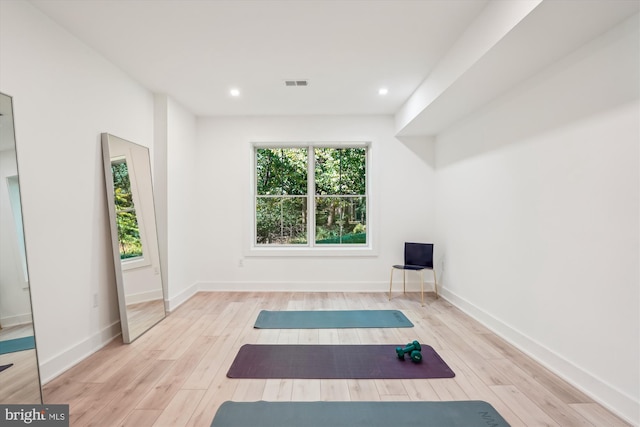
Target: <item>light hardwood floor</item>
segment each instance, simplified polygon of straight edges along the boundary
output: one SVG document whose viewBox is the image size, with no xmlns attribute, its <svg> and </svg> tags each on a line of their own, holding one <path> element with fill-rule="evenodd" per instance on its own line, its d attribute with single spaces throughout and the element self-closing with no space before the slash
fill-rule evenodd
<svg viewBox="0 0 640 427">
<path fill-rule="evenodd" d="M 14 365 L 0 372 L 0 383 L 3 385 L 0 388 L 0 403 L 7 404 L 23 404 L 27 402 L 40 402 L 40 397 L 39 377 L 36 353 L 34 349 L 27 350 L 3 354 L 0 354 L 0 366 L 11 364 Z M 0 328 L 0 341 L 12 340 L 29 336 L 33 336 L 33 327 L 31 323 L 20 325 Z"/>
<path fill-rule="evenodd" d="M 41 396 L 38 368 L 36 357 L 36 353 L 34 349 L 30 349 L 4 354 L 0 354 L 0 366 L 12 364 L 12 366 L 0 372 L 0 403 L 5 404 L 20 404 L 40 402 Z"/>
<path fill-rule="evenodd" d="M 425 297 L 426 306 L 421 308 L 419 294 L 396 294 L 390 303 L 385 293 L 199 293 L 132 344 L 126 345 L 116 340 L 46 385 L 43 390 L 45 403 L 69 403 L 71 426 L 209 426 L 220 404 L 225 401 L 312 401 L 325 400 L 348 401 L 409 400 L 416 401 L 481 400 L 489 402 L 513 426 L 583 426 L 612 427 L 628 425 L 594 401 L 530 359 L 441 298 L 436 300 L 432 294 Z M 402 344 L 415 340 L 432 346 L 457 374 L 454 379 L 414 380 L 248 380 L 227 378 L 226 373 L 240 346 L 247 343 L 364 344 Z M 252 329 L 255 319 L 261 309 L 280 310 L 401 309 L 414 324 L 414 328 L 390 329 L 270 330 Z"/>
<path fill-rule="evenodd" d="M 133 340 L 142 334 L 156 323 L 163 319 L 165 312 L 164 301 L 161 299 L 127 305 L 127 315 L 129 327 L 129 336 L 131 340 Z"/>
</svg>

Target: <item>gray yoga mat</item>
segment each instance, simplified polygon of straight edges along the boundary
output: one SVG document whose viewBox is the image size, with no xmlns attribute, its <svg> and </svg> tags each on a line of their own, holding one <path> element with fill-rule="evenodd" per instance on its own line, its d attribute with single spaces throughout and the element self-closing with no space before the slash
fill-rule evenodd
<svg viewBox="0 0 640 427">
<path fill-rule="evenodd" d="M 304 329 L 349 328 L 405 328 L 414 326 L 403 313 L 397 310 L 374 310 L 300 311 L 271 311 L 263 310 L 259 314 L 253 328 L 262 329 Z"/>
<path fill-rule="evenodd" d="M 210 427 L 249 427 L 253 426 L 268 427 L 384 427 L 396 426 L 427 427 L 508 427 L 510 426 L 491 405 L 482 401 L 418 402 L 266 402 L 228 402 L 223 403 L 218 410 Z"/>
</svg>

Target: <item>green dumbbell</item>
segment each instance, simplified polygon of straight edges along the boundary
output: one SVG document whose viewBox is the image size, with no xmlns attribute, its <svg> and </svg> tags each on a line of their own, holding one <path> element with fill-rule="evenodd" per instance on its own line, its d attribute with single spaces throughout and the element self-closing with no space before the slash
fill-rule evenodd
<svg viewBox="0 0 640 427">
<path fill-rule="evenodd" d="M 396 348 L 396 352 L 399 359 L 404 360 L 404 356 L 408 353 L 410 357 L 413 362 L 419 362 L 422 360 L 421 351 L 421 346 L 418 341 L 413 341 L 412 343 L 408 343 L 405 348 L 399 347 Z"/>
</svg>

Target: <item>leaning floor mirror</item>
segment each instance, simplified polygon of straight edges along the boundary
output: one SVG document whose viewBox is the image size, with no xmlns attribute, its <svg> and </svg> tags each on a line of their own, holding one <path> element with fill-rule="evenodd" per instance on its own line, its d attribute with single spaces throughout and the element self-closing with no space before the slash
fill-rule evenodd
<svg viewBox="0 0 640 427">
<path fill-rule="evenodd" d="M 41 385 L 35 339 L 23 223 L 20 187 L 18 171 L 13 111 L 13 100 L 10 96 L 0 93 L 0 404 L 42 404 Z"/>
<path fill-rule="evenodd" d="M 123 341 L 129 344 L 165 317 L 163 286 L 160 263 L 149 152 L 148 148 L 103 132 L 101 136 L 113 253 Z"/>
</svg>

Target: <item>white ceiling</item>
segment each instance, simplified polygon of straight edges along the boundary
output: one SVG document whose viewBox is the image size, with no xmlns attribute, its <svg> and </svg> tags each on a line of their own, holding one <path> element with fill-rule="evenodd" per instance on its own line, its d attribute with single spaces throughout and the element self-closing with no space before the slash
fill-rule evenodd
<svg viewBox="0 0 640 427">
<path fill-rule="evenodd" d="M 37 8 L 154 93 L 166 94 L 198 116 L 239 115 L 396 115 L 397 136 L 434 135 L 521 83 L 640 10 L 640 1 L 636 0 L 82 0 L 30 0 Z M 285 87 L 284 80 L 308 79 L 309 87 Z M 455 79 L 443 76 L 442 63 L 455 72 Z M 432 91 L 430 102 L 419 104 L 426 91 Z M 228 93 L 231 88 L 238 88 L 242 94 L 235 99 Z M 388 87 L 388 96 L 377 95 L 379 87 Z M 459 53 L 464 51 L 468 54 L 464 61 Z M 436 94 L 432 90 L 436 86 L 442 91 Z"/>
<path fill-rule="evenodd" d="M 474 62 L 469 64 L 435 99 L 425 104 L 404 123 L 397 123 L 398 136 L 425 135 L 435 135 L 521 84 L 547 69 L 628 19 L 639 21 L 640 1 L 636 0 L 542 0 L 525 16 L 516 18 L 517 23 Z M 491 26 L 485 26 L 472 33 L 479 39 L 491 30 Z M 640 51 L 630 51 L 629 56 L 640 59 Z M 432 83 L 433 76 L 429 76 L 426 83 Z"/>
<path fill-rule="evenodd" d="M 153 92 L 167 94 L 197 115 L 394 114 L 426 77 L 455 41 L 487 4 L 487 0 L 141 0 L 116 1 L 109 0 L 31 0 L 36 7 Z M 284 87 L 285 79 L 309 79 L 309 87 Z M 233 86 L 241 89 L 241 97 L 233 98 L 228 93 Z M 389 89 L 389 94 L 381 98 L 376 91 L 383 86 Z"/>
</svg>

